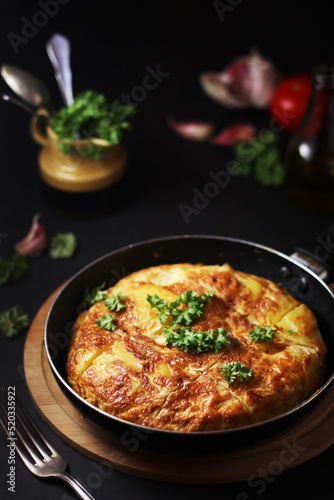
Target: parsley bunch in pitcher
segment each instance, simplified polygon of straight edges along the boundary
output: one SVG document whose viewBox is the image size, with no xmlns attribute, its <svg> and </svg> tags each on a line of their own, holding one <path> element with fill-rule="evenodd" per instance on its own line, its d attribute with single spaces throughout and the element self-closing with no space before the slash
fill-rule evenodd
<svg viewBox="0 0 334 500">
<path fill-rule="evenodd" d="M 130 128 L 130 123 L 129 119 L 134 115 L 136 109 L 132 106 L 123 104 L 118 101 L 109 104 L 104 95 L 93 91 L 86 91 L 76 96 L 71 106 L 63 108 L 56 114 L 52 118 L 50 122 L 51 127 L 55 132 L 59 139 L 58 147 L 65 154 L 69 156 L 73 154 L 72 142 L 78 139 L 100 139 L 110 145 L 118 144 L 121 140 L 123 131 Z M 96 160 L 103 158 L 105 153 L 106 147 L 90 142 L 89 148 L 80 151 L 81 154 Z"/>
</svg>

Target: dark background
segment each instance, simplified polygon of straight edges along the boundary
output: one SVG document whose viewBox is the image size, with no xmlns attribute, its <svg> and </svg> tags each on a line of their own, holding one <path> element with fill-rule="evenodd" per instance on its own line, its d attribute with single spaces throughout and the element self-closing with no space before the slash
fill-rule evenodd
<svg viewBox="0 0 334 500">
<path fill-rule="evenodd" d="M 50 87 L 54 106 L 61 106 L 61 98 L 44 45 L 55 31 L 71 38 L 74 94 L 89 89 L 98 90 L 113 100 L 141 85 L 149 67 L 158 67 L 169 75 L 138 104 L 133 132 L 125 137 L 124 143 L 129 154 L 126 197 L 113 213 L 91 218 L 77 218 L 60 214 L 49 206 L 41 190 L 37 167 L 38 146 L 29 135 L 30 114 L 4 101 L 0 102 L 0 141 L 1 153 L 0 172 L 0 256 L 8 257 L 30 227 L 32 216 L 38 212 L 48 233 L 74 231 L 80 245 L 74 257 L 66 261 L 53 261 L 47 254 L 29 261 L 29 273 L 21 282 L 0 288 L 0 310 L 20 304 L 32 319 L 48 296 L 71 275 L 96 258 L 125 245 L 156 237 L 186 234 L 208 234 L 234 237 L 263 244 L 288 253 L 295 244 L 315 236 L 333 223 L 333 217 L 306 213 L 295 207 L 286 199 L 283 188 L 265 188 L 251 179 L 235 178 L 197 215 L 192 215 L 187 225 L 179 209 L 181 202 L 191 206 L 195 188 L 201 191 L 210 180 L 209 173 L 223 171 L 232 157 L 230 150 L 208 144 L 187 142 L 170 131 L 166 118 L 172 116 L 179 120 L 213 120 L 220 128 L 241 121 L 254 123 L 259 127 L 268 127 L 270 118 L 265 110 L 227 110 L 207 97 L 200 88 L 197 75 L 207 70 L 220 71 L 233 59 L 255 47 L 278 67 L 284 76 L 310 72 L 318 62 L 333 61 L 331 2 L 247 1 L 219 2 L 229 7 L 224 14 L 218 15 L 216 2 L 200 0 L 167 2 L 113 2 L 72 0 L 59 6 L 58 12 L 28 40 L 14 49 L 8 37 L 11 32 L 22 37 L 26 20 L 32 21 L 42 5 L 36 1 L 5 1 L 0 6 L 0 63 L 15 65 L 35 74 Z M 298 484 L 303 484 L 303 498 L 333 498 L 325 483 L 332 474 L 334 452 L 330 449 L 318 457 L 279 476 L 260 494 L 246 483 L 210 486 L 210 495 L 230 500 L 245 492 L 253 499 L 293 499 L 298 493 Z M 43 429 L 68 460 L 73 475 L 84 480 L 93 469 L 91 461 L 71 449 L 49 430 L 38 414 L 28 396 L 22 375 L 23 352 L 25 337 L 24 332 L 16 339 L 1 338 L 0 370 L 2 387 L 14 385 Z M 209 486 L 172 485 L 136 478 L 115 471 L 94 493 L 96 499 L 166 498 L 185 499 L 207 495 Z M 18 462 L 17 471 L 16 499 L 62 498 L 63 493 L 71 494 L 65 485 L 38 481 Z M 0 490 L 2 498 L 11 498 L 6 488 L 7 455 L 4 436 L 1 436 Z M 1 78 L 0 93 L 12 93 Z"/>
</svg>

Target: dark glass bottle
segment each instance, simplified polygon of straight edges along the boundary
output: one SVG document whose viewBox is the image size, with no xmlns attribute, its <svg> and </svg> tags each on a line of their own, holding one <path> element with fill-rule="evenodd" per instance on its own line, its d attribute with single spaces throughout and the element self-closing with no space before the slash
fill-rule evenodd
<svg viewBox="0 0 334 500">
<path fill-rule="evenodd" d="M 285 164 L 286 168 L 286 188 L 287 196 L 300 208 L 319 213 L 334 213 L 334 66 L 320 65 L 314 71 L 312 81 L 312 92 L 303 118 L 288 146 Z"/>
</svg>

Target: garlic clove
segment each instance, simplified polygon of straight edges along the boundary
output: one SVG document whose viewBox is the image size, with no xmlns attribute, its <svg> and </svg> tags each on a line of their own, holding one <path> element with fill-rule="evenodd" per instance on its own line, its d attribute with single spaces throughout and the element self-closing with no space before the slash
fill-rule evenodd
<svg viewBox="0 0 334 500">
<path fill-rule="evenodd" d="M 256 130 L 253 125 L 238 123 L 240 124 L 235 124 L 224 129 L 210 141 L 212 145 L 213 144 L 220 146 L 224 146 L 228 147 L 232 145 L 235 141 L 239 140 L 243 140 L 248 141 L 256 138 Z"/>
<path fill-rule="evenodd" d="M 203 90 L 210 97 L 219 103 L 230 108 L 245 108 L 250 107 L 263 108 L 267 106 L 281 78 L 279 72 L 270 61 L 265 59 L 254 49 L 249 55 L 237 58 L 220 73 L 206 72 L 199 76 L 199 80 Z"/>
<path fill-rule="evenodd" d="M 184 138 L 195 141 L 204 141 L 208 139 L 213 133 L 215 128 L 215 124 L 208 122 L 177 122 L 172 118 L 168 118 L 168 123 L 172 130 Z"/>
<path fill-rule="evenodd" d="M 38 221 L 40 217 L 40 214 L 36 214 L 32 220 L 32 224 L 31 228 L 24 238 L 19 242 L 15 246 L 16 251 L 21 254 L 29 256 L 38 256 L 42 254 L 46 249 L 48 245 L 48 239 L 46 231 L 43 226 L 40 225 Z"/>
</svg>

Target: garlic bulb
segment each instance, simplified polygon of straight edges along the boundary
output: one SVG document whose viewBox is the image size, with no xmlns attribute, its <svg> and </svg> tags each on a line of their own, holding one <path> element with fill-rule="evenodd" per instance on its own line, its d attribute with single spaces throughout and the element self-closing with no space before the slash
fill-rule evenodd
<svg viewBox="0 0 334 500">
<path fill-rule="evenodd" d="M 249 55 L 237 58 L 220 73 L 206 72 L 200 75 L 199 80 L 204 92 L 210 97 L 219 103 L 230 108 L 245 108 L 249 107 L 266 108 L 281 78 L 278 71 L 270 61 L 263 58 L 257 51 L 253 50 Z"/>
</svg>

